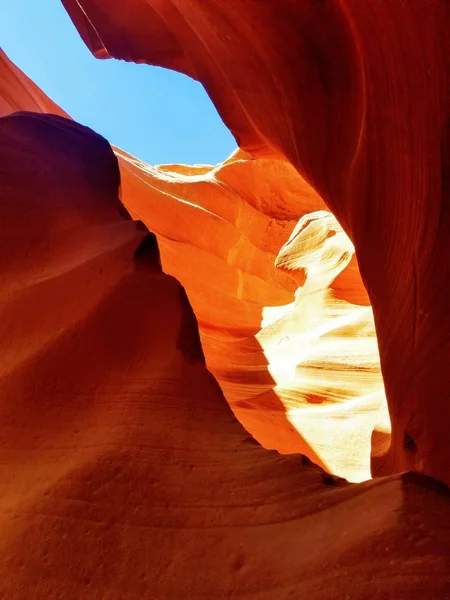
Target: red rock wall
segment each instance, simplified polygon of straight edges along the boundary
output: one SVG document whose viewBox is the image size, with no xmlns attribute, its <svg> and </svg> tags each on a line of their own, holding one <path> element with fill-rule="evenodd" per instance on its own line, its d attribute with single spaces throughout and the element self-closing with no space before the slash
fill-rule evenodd
<svg viewBox="0 0 450 600">
<path fill-rule="evenodd" d="M 351 241 L 294 169 L 299 169 L 318 189 L 353 240 L 373 306 L 394 433 L 388 462 L 377 456 L 380 468 L 396 470 L 410 465 L 448 479 L 443 430 L 447 423 L 445 396 L 445 342 L 434 355 L 436 341 L 446 341 L 445 284 L 445 169 L 438 196 L 430 195 L 437 183 L 436 144 L 445 93 L 440 32 L 446 26 L 440 3 L 289 3 L 239 2 L 189 2 L 143 1 L 74 3 L 74 19 L 82 33 L 102 35 L 101 55 L 129 52 L 129 57 L 187 70 L 203 81 L 245 149 L 215 169 L 177 166 L 154 169 L 116 149 L 121 170 L 109 144 L 93 132 L 62 117 L 36 113 L 60 110 L 4 60 L 13 76 L 0 78 L 2 115 L 21 108 L 35 111 L 0 118 L 0 339 L 4 341 L 0 371 L 0 595 L 10 600 L 179 598 L 328 599 L 446 599 L 450 585 L 448 566 L 450 507 L 448 489 L 423 474 L 396 474 L 353 485 L 332 476 L 299 455 L 284 456 L 262 448 L 235 418 L 204 361 L 196 319 L 180 283 L 162 272 L 156 239 L 128 217 L 119 200 L 120 177 L 122 200 L 132 214 L 153 222 L 160 242 L 162 263 L 181 272 L 200 324 L 212 371 L 226 362 L 240 385 L 228 387 L 228 396 L 245 392 L 245 374 L 256 370 L 255 391 L 261 390 L 263 373 L 273 372 L 284 405 L 304 397 L 310 414 L 321 400 L 343 395 L 348 407 L 356 404 L 352 380 L 358 368 L 367 395 L 379 392 L 373 356 L 357 344 L 374 339 L 367 300 L 361 288 Z M 265 397 L 258 405 L 252 397 L 254 427 L 274 433 L 279 425 Z M 423 101 L 417 98 L 426 61 L 431 74 Z M 308 338 L 313 348 L 306 361 L 291 354 L 302 350 Z M 349 425 L 338 413 L 327 434 Z M 163 213 L 148 209 L 160 204 L 177 226 L 169 229 Z M 221 233 L 215 245 L 203 231 L 209 226 Z M 306 95 L 297 93 L 307 74 L 312 79 Z M 443 135 L 439 152 L 445 168 L 447 146 Z M 425 405 L 424 382 L 436 393 Z M 245 308 L 245 316 L 225 308 L 231 303 Z M 242 333 L 245 340 L 234 355 L 230 349 Z M 322 411 L 314 423 L 323 430 L 327 422 Z M 408 336 L 411 318 L 416 318 L 412 344 Z M 332 440 L 331 452 L 351 436 Z M 415 269 L 415 293 L 406 274 Z M 262 347 L 270 367 L 259 364 Z M 193 258 L 177 267 L 184 253 Z"/>
<path fill-rule="evenodd" d="M 125 4 L 117 0 L 62 0 L 87 44 L 98 57 L 108 56 L 174 68 L 200 79 L 241 148 L 253 156 L 283 156 L 312 184 L 351 237 L 374 311 L 382 369 L 392 423 L 392 444 L 388 454 L 374 465 L 376 472 L 391 472 L 415 467 L 449 482 L 449 450 L 447 441 L 450 419 L 449 386 L 450 319 L 445 300 L 449 272 L 447 222 L 449 155 L 448 98 L 449 16 L 448 3 L 443 0 L 409 2 L 385 0 L 279 1 L 275 3 L 250 0 L 234 1 L 134 0 Z"/>
<path fill-rule="evenodd" d="M 352 486 L 332 477 L 300 455 L 284 456 L 260 448 L 234 417 L 215 380 L 205 367 L 195 316 L 179 283 L 161 271 L 156 239 L 124 214 L 118 197 L 119 173 L 116 159 L 108 143 L 88 129 L 59 116 L 17 112 L 0 120 L 0 163 L 2 170 L 0 193 L 0 332 L 5 344 L 0 365 L 0 595 L 9 600 L 186 598 L 342 598 L 343 591 L 350 598 L 444 598 L 450 584 L 448 569 L 450 504 L 447 489 L 423 475 L 397 475 Z"/>
<path fill-rule="evenodd" d="M 207 365 L 218 380 L 234 412 L 252 435 L 266 447 L 285 453 L 302 452 L 325 469 L 354 481 L 366 480 L 370 475 L 371 438 L 373 457 L 382 454 L 389 443 L 389 420 L 386 409 L 372 314 L 355 259 L 353 246 L 332 215 L 324 210 L 323 202 L 286 161 L 262 158 L 254 159 L 242 151 L 235 152 L 227 161 L 214 167 L 173 165 L 152 167 L 116 148 L 121 174 L 121 194 L 123 202 L 133 216 L 142 220 L 158 236 L 163 269 L 183 283 L 198 318 Z M 42 92 L 5 57 L 3 63 L 3 96 L 18 107 L 55 112 L 53 103 L 44 101 Z M 300 216 L 299 225 L 287 240 Z"/>
</svg>

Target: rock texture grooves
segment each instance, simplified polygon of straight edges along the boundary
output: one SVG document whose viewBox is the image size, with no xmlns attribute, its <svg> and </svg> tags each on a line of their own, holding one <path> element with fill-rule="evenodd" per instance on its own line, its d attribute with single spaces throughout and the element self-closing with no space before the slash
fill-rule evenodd
<svg viewBox="0 0 450 600">
<path fill-rule="evenodd" d="M 114 57 L 174 68 L 202 81 L 240 148 L 219 166 L 148 166 L 72 120 L 1 54 L 0 60 L 0 170 L 0 582 L 0 596 L 10 600 L 283 599 L 444 599 L 449 597 L 450 499 L 448 488 L 429 475 L 449 483 L 449 318 L 446 303 L 449 273 L 448 4 L 443 0 L 318 0 L 265 2 L 254 0 L 62 0 L 84 40 L 98 58 Z M 377 337 L 392 429 L 390 436 L 376 346 Z M 375 479 L 352 485 L 336 475 L 359 481 L 368 477 L 370 440 Z"/>
<path fill-rule="evenodd" d="M 372 456 L 382 454 L 389 442 L 389 423 L 380 371 L 372 311 L 358 271 L 352 243 L 323 204 L 322 200 L 286 161 L 252 157 L 239 150 L 217 167 L 174 165 L 152 167 L 116 148 L 121 174 L 121 199 L 134 217 L 143 221 L 158 238 L 163 270 L 175 276 L 184 285 L 197 317 L 207 365 L 219 382 L 236 416 L 263 446 L 285 453 L 301 452 L 326 469 L 356 482 L 370 478 L 370 446 L 373 439 Z M 3 56 L 1 94 L 7 102 L 3 114 L 11 112 L 11 107 L 63 114 L 21 71 Z"/>
<path fill-rule="evenodd" d="M 450 504 L 447 489 L 422 475 L 396 475 L 352 486 L 332 477 L 299 455 L 285 456 L 261 448 L 236 420 L 213 377 L 205 368 L 193 313 L 178 282 L 162 272 L 156 242 L 140 226 L 124 217 L 118 198 L 119 170 L 110 146 L 92 131 L 59 116 L 18 113 L 0 120 L 1 197 L 0 202 L 1 339 L 7 341 L 1 365 L 0 446 L 0 595 L 11 600 L 230 598 L 277 599 L 297 597 L 318 598 L 381 598 L 444 598 L 450 584 L 448 568 Z"/>
<path fill-rule="evenodd" d="M 320 0 L 261 2 L 254 0 L 231 1 L 137 0 L 125 4 L 119 0 L 62 0 L 85 42 L 98 57 L 113 57 L 165 66 L 185 72 L 201 81 L 242 149 L 254 156 L 282 156 L 312 184 L 352 239 L 374 312 L 383 375 L 392 424 L 392 442 L 387 453 L 373 464 L 377 473 L 416 468 L 450 483 L 448 432 L 450 421 L 450 314 L 447 308 L 447 289 L 450 273 L 448 228 L 449 224 L 449 4 L 444 0 L 395 1 L 387 0 Z"/>
</svg>

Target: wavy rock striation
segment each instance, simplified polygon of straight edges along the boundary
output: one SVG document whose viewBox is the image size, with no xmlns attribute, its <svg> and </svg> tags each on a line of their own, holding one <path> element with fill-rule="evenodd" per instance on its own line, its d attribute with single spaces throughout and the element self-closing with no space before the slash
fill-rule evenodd
<svg viewBox="0 0 450 600">
<path fill-rule="evenodd" d="M 328 470 L 355 481 L 370 478 L 370 436 L 377 440 L 371 453 L 380 453 L 389 442 L 389 427 L 371 310 L 360 278 L 352 244 L 316 194 L 286 161 L 251 157 L 243 151 L 237 151 L 225 162 L 215 167 L 171 165 L 152 167 L 116 148 L 122 179 L 121 198 L 133 217 L 142 220 L 158 237 L 163 269 L 177 278 L 185 287 L 197 317 L 207 365 L 219 382 L 237 417 L 264 446 L 284 453 L 301 452 Z M 3 113 L 11 112 L 11 107 L 64 114 L 4 56 L 3 97 L 9 101 Z M 299 217 L 300 232 L 278 252 L 293 230 Z"/>
<path fill-rule="evenodd" d="M 446 2 L 335 1 L 280 2 L 177 0 L 62 0 L 85 42 L 99 58 L 115 57 L 177 69 L 202 81 L 241 148 L 219 166 L 148 166 L 72 120 L 1 54 L 0 66 L 0 166 L 0 339 L 4 340 L 0 373 L 0 596 L 9 600 L 185 598 L 440 599 L 449 596 L 450 502 L 449 489 L 428 475 L 450 482 L 446 433 L 450 420 L 447 370 L 450 321 L 445 303 L 448 274 L 448 8 Z M 375 479 L 353 485 L 329 472 L 357 481 L 368 477 L 370 441 Z M 378 361 L 377 342 L 392 425 L 391 437 Z M 408 468 L 425 472 L 398 474 Z"/>
<path fill-rule="evenodd" d="M 277 599 L 299 597 L 318 598 L 405 598 L 444 597 L 450 584 L 448 569 L 450 503 L 447 489 L 424 475 L 395 475 L 352 485 L 331 476 L 300 455 L 284 456 L 261 448 L 234 417 L 216 382 L 205 366 L 195 317 L 180 283 L 162 272 L 155 237 L 125 215 L 118 198 L 119 174 L 116 158 L 107 142 L 86 128 L 59 116 L 18 112 L 0 120 L 0 162 L 2 166 L 0 256 L 1 338 L 8 341 L 0 369 L 0 486 L 0 595 L 11 600 L 46 599 L 230 598 Z"/>
<path fill-rule="evenodd" d="M 450 275 L 449 248 L 449 55 L 450 8 L 446 0 L 408 2 L 344 0 L 324 0 L 261 2 L 246 0 L 232 2 L 193 0 L 135 0 L 125 5 L 119 0 L 62 0 L 87 45 L 99 58 L 113 57 L 168 67 L 187 73 L 201 81 L 242 150 L 254 157 L 283 157 L 315 188 L 352 240 L 374 313 L 381 363 L 392 426 L 392 442 L 385 454 L 373 462 L 377 473 L 416 468 L 450 483 L 448 432 L 450 421 L 450 370 L 450 314 L 447 308 L 447 283 Z"/>
</svg>

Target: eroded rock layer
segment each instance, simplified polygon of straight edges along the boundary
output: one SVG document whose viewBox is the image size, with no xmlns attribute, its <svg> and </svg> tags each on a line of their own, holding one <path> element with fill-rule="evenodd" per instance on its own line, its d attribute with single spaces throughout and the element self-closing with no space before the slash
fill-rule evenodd
<svg viewBox="0 0 450 600">
<path fill-rule="evenodd" d="M 296 597 L 325 598 L 444 598 L 450 584 L 448 569 L 450 503 L 447 489 L 424 475 L 395 475 L 352 486 L 329 475 L 300 455 L 282 456 L 257 444 L 233 415 L 217 383 L 205 367 L 195 316 L 180 284 L 161 270 L 157 244 L 153 235 L 127 217 L 118 198 L 119 174 L 116 158 L 107 142 L 91 131 L 63 117 L 31 113 L 19 113 L 0 119 L 0 164 L 2 169 L 0 205 L 0 337 L 7 342 L 1 363 L 0 392 L 0 595 L 11 600 L 90 600 L 228 598 L 279 599 Z"/>
<path fill-rule="evenodd" d="M 134 0 L 125 4 L 119 0 L 62 0 L 85 42 L 98 57 L 114 57 L 168 67 L 187 73 L 202 82 L 241 149 L 255 157 L 284 157 L 317 190 L 352 240 L 374 312 L 383 375 L 392 424 L 392 443 L 387 453 L 373 464 L 377 473 L 416 468 L 449 482 L 450 369 L 450 313 L 446 305 L 449 275 L 449 101 L 449 5 L 445 0 L 427 1 L 358 0 L 261 2 L 254 0 L 232 2 L 193 0 Z"/>
<path fill-rule="evenodd" d="M 183 283 L 197 317 L 208 367 L 214 373 L 240 422 L 266 447 L 285 453 L 302 452 L 329 471 L 356 481 L 370 477 L 370 443 L 374 440 L 372 455 L 382 454 L 389 442 L 389 428 L 371 308 L 359 274 L 351 242 L 315 192 L 287 161 L 253 157 L 239 150 L 217 167 L 172 165 L 152 167 L 116 148 L 121 174 L 121 198 L 132 216 L 142 220 L 158 237 L 163 269 Z M 4 56 L 2 86 L 6 114 L 16 108 L 64 114 Z"/>
</svg>

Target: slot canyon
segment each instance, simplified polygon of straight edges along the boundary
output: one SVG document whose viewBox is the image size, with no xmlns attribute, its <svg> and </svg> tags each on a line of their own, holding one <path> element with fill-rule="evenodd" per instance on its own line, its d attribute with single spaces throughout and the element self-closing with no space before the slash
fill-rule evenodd
<svg viewBox="0 0 450 600">
<path fill-rule="evenodd" d="M 83 41 L 97 59 L 117 59 L 179 71 L 201 83 L 239 147 L 219 165 L 149 165 L 74 120 L 0 50 L 0 532 L 0 598 L 7 600 L 277 600 L 450 599 L 450 311 L 447 304 L 450 282 L 450 5 L 444 0 L 61 0 Z"/>
</svg>

